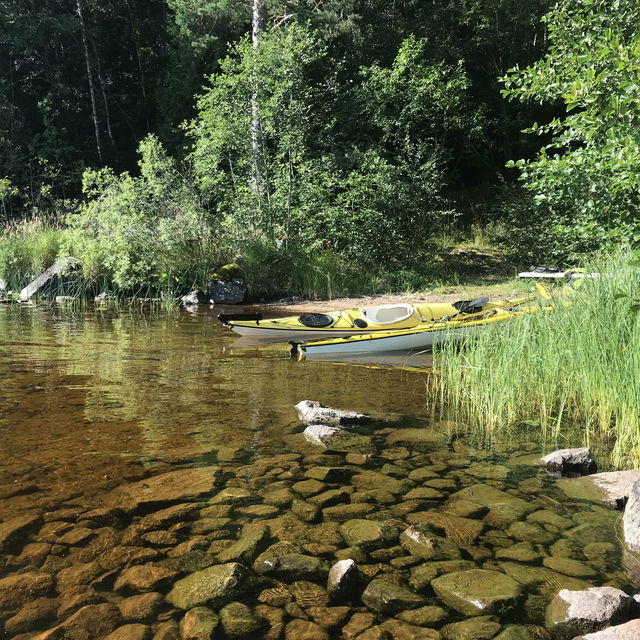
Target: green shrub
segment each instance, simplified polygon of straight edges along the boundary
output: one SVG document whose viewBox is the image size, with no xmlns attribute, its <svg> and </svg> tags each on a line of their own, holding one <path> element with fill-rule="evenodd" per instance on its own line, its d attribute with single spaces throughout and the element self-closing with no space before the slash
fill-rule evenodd
<svg viewBox="0 0 640 640">
<path fill-rule="evenodd" d="M 151 290 L 171 296 L 198 285 L 203 286 L 209 273 L 224 259 L 224 249 L 215 226 L 200 205 L 197 194 L 185 177 L 181 175 L 156 138 L 151 136 L 140 144 L 140 177 L 133 177 L 126 173 L 115 175 L 110 169 L 88 170 L 84 176 L 84 190 L 89 199 L 77 214 L 68 217 L 70 230 L 65 239 L 64 250 L 81 260 L 85 277 L 91 281 L 102 280 L 118 291 L 127 292 Z"/>
</svg>

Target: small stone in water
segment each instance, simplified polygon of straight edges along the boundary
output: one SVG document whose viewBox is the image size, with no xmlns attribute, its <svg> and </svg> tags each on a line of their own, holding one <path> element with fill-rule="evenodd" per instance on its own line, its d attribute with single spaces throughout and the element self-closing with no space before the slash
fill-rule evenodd
<svg viewBox="0 0 640 640">
<path fill-rule="evenodd" d="M 329 636 L 327 632 L 314 622 L 305 620 L 295 619 L 287 624 L 285 630 L 285 640 L 328 640 Z"/>
<path fill-rule="evenodd" d="M 449 615 L 446 610 L 438 606 L 425 606 L 409 611 L 403 611 L 397 616 L 400 620 L 413 625 L 427 627 L 440 624 L 447 619 Z"/>
<path fill-rule="evenodd" d="M 355 561 L 351 559 L 344 559 L 338 561 L 330 568 L 327 583 L 327 590 L 330 596 L 338 600 L 347 597 L 354 595 L 354 591 L 361 582 L 361 576 Z"/>
<path fill-rule="evenodd" d="M 362 601 L 369 608 L 384 614 L 394 614 L 407 609 L 417 608 L 424 603 L 423 598 L 417 594 L 405 588 L 383 579 L 376 578 L 369 583 L 362 595 Z"/>
<path fill-rule="evenodd" d="M 422 525 L 418 524 L 407 528 L 400 536 L 400 544 L 406 549 L 409 554 L 423 558 L 427 560 L 446 560 L 455 559 L 460 557 L 460 550 L 456 544 L 451 541 L 436 535 L 428 525 Z"/>
<path fill-rule="evenodd" d="M 249 607 L 239 602 L 232 602 L 224 607 L 220 612 L 220 619 L 226 635 L 233 638 L 247 637 L 259 630 L 263 626 L 264 622 L 253 613 Z"/>
<path fill-rule="evenodd" d="M 597 572 L 592 568 L 585 564 L 576 560 L 570 558 L 556 557 L 551 557 L 547 558 L 544 558 L 543 563 L 546 567 L 563 574 L 579 578 L 593 578 L 597 576 Z"/>
<path fill-rule="evenodd" d="M 153 631 L 150 626 L 138 623 L 131 623 L 119 627 L 103 639 L 106 640 L 150 640 L 153 635 Z"/>
<path fill-rule="evenodd" d="M 441 629 L 443 637 L 447 640 L 490 640 L 502 628 L 497 618 L 493 616 L 481 616 L 475 618 L 447 625 Z"/>
<path fill-rule="evenodd" d="M 497 559 L 510 560 L 530 564 L 538 564 L 542 559 L 542 555 L 536 551 L 531 543 L 527 542 L 521 542 L 505 548 L 496 549 L 495 556 Z"/>
<path fill-rule="evenodd" d="M 522 587 L 510 577 L 500 572 L 480 569 L 465 571 L 448 574 L 432 580 L 431 585 L 439 598 L 447 605 L 467 616 L 474 616 L 490 614 L 501 614 L 515 607 L 522 592 Z"/>
<path fill-rule="evenodd" d="M 177 571 L 162 566 L 150 564 L 132 566 L 124 570 L 120 575 L 115 584 L 114 589 L 118 591 L 130 589 L 130 590 L 142 592 L 153 591 L 177 577 L 178 573 Z"/>
<path fill-rule="evenodd" d="M 348 546 L 358 546 L 365 550 L 378 549 L 382 547 L 388 546 L 397 540 L 399 533 L 397 529 L 384 523 L 371 520 L 359 519 L 352 519 L 344 523 L 340 528 L 340 533 L 344 540 Z"/>
</svg>

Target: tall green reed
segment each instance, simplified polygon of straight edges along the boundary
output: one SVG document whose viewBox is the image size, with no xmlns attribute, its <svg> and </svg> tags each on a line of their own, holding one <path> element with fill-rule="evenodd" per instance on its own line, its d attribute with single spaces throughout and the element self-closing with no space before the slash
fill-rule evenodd
<svg viewBox="0 0 640 640">
<path fill-rule="evenodd" d="M 636 306 L 640 294 L 640 270 L 631 251 L 622 250 L 615 256 L 596 260 L 587 267 L 589 272 L 599 273 L 600 277 L 583 279 L 580 287 L 567 296 L 559 297 L 551 310 L 542 308 L 534 313 L 524 314 L 511 322 L 481 331 L 463 351 L 450 344 L 445 344 L 434 352 L 435 367 L 440 371 L 434 378 L 434 390 L 443 407 L 452 417 L 477 426 L 486 433 L 515 429 L 523 423 L 537 426 L 541 438 L 562 443 L 566 446 L 591 445 L 610 451 L 613 466 L 640 465 L 640 312 Z"/>
</svg>

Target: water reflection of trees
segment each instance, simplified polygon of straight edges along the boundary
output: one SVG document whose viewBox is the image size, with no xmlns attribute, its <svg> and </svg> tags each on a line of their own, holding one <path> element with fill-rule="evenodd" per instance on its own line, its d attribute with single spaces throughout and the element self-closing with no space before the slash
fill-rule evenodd
<svg viewBox="0 0 640 640">
<path fill-rule="evenodd" d="M 64 313 L 56 310 L 35 308 L 13 313 L 0 314 L 0 335 L 19 336 L 24 345 L 16 347 L 15 358 L 31 367 L 45 366 L 39 374 L 44 378 L 63 375 L 82 380 L 82 418 L 88 425 L 100 425 L 100 433 L 108 434 L 112 441 L 110 445 L 102 439 L 101 445 L 123 454 L 150 458 L 166 456 L 175 450 L 203 451 L 207 448 L 255 446 L 257 432 L 260 440 L 273 445 L 282 433 L 289 432 L 298 425 L 292 406 L 302 399 L 316 399 L 338 406 L 383 414 L 388 412 L 424 413 L 424 376 L 407 372 L 289 361 L 285 345 L 272 345 L 261 349 L 228 350 L 234 338 L 219 326 L 213 314 L 170 314 L 153 316 L 129 313 L 102 313 L 91 310 Z"/>
</svg>

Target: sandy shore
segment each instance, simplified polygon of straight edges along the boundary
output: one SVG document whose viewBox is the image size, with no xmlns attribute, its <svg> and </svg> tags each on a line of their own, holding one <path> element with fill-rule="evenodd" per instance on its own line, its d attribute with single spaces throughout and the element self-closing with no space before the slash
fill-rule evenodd
<svg viewBox="0 0 640 640">
<path fill-rule="evenodd" d="M 489 295 L 493 299 L 511 299 L 523 296 L 522 292 L 515 291 L 511 294 L 496 296 L 484 293 L 480 287 L 472 287 L 462 291 L 447 293 L 400 294 L 339 298 L 328 300 L 305 300 L 286 302 L 272 302 L 259 305 L 262 307 L 271 308 L 275 311 L 289 311 L 293 313 L 322 312 L 338 309 L 344 309 L 375 305 L 391 304 L 403 302 L 453 302 L 464 299 L 471 299 L 485 295 Z"/>
</svg>

